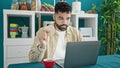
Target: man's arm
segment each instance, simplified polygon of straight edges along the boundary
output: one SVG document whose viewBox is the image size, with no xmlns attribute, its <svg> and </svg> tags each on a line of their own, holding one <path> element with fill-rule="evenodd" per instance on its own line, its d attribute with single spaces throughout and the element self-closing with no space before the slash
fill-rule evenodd
<svg viewBox="0 0 120 68">
<path fill-rule="evenodd" d="M 43 47 L 42 49 L 39 41 L 39 33 L 41 32 L 40 29 L 37 33 L 36 37 L 35 37 L 33 46 L 32 46 L 30 51 L 29 54 L 29 60 L 30 62 L 34 62 L 41 61 L 43 58 L 45 50 Z"/>
<path fill-rule="evenodd" d="M 84 39 L 81 35 L 79 30 L 78 29 L 76 35 L 77 33 L 77 37 L 78 41 L 84 41 Z"/>
<path fill-rule="evenodd" d="M 84 39 L 81 35 L 79 30 L 77 28 L 73 28 L 73 30 L 72 31 L 74 36 L 72 37 L 74 37 L 74 41 L 78 42 L 79 41 L 84 41 Z"/>
</svg>

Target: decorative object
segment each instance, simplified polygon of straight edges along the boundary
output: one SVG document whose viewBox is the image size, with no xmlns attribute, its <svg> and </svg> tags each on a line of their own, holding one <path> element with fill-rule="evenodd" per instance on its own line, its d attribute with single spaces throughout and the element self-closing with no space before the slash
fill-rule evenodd
<svg viewBox="0 0 120 68">
<path fill-rule="evenodd" d="M 16 38 L 16 35 L 18 35 L 18 24 L 12 23 L 10 25 L 10 37 L 12 38 Z"/>
<path fill-rule="evenodd" d="M 18 10 L 19 8 L 18 0 L 12 0 L 11 9 L 14 10 Z"/>
<path fill-rule="evenodd" d="M 39 11 L 40 11 L 41 7 L 41 0 L 36 0 L 36 10 Z"/>
<path fill-rule="evenodd" d="M 72 2 L 72 12 L 75 13 L 79 13 L 81 10 L 81 2 L 80 2 L 77 0 L 74 1 L 76 2 Z"/>
<path fill-rule="evenodd" d="M 37 10 L 36 5 L 36 0 L 31 0 L 31 9 L 32 11 L 36 11 Z"/>
<path fill-rule="evenodd" d="M 23 27 L 19 27 L 19 31 L 23 32 L 22 33 L 22 38 L 28 38 L 28 27 L 27 27 L 24 25 Z"/>
<path fill-rule="evenodd" d="M 20 10 L 28 10 L 28 8 L 27 4 L 25 0 L 21 0 L 19 7 Z"/>
<path fill-rule="evenodd" d="M 92 6 L 91 10 L 88 10 L 87 13 L 90 14 L 96 14 L 97 13 L 96 10 L 96 5 L 94 4 L 92 4 Z"/>
<path fill-rule="evenodd" d="M 92 28 L 90 27 L 82 27 L 81 29 L 80 27 L 80 32 L 83 37 L 92 37 Z"/>
<path fill-rule="evenodd" d="M 46 11 L 53 12 L 54 10 L 54 6 L 46 2 L 44 2 L 41 6 L 41 11 Z"/>
</svg>

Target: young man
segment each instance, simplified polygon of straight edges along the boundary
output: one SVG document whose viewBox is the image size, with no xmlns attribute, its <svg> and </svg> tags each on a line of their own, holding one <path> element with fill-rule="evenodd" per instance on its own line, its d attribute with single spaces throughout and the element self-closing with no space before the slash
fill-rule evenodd
<svg viewBox="0 0 120 68">
<path fill-rule="evenodd" d="M 81 41 L 82 39 L 80 35 L 80 33 L 76 28 L 69 26 L 70 22 L 72 8 L 71 7 L 68 3 L 64 2 L 58 2 L 55 6 L 55 12 L 53 16 L 53 18 L 55 22 L 54 24 L 44 27 L 39 29 L 35 38 L 34 43 L 29 53 L 29 61 L 32 62 L 40 61 L 46 58 L 62 59 L 65 57 L 65 53 L 66 45 L 67 42 L 74 42 Z"/>
</svg>

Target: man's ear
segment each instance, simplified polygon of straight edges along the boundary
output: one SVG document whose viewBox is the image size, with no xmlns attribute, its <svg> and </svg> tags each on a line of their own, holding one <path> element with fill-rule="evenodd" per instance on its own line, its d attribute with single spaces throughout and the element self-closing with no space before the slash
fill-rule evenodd
<svg viewBox="0 0 120 68">
<path fill-rule="evenodd" d="M 55 20 L 55 14 L 53 14 L 53 20 Z"/>
</svg>

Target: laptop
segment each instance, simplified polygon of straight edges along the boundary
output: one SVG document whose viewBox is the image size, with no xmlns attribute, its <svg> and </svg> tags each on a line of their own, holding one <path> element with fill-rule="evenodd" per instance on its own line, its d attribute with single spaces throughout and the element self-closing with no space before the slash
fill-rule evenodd
<svg viewBox="0 0 120 68">
<path fill-rule="evenodd" d="M 99 51 L 100 43 L 100 41 L 85 41 L 81 42 L 68 42 L 67 45 L 66 50 L 65 59 L 62 59 L 56 60 L 56 63 L 62 68 L 72 68 L 84 66 L 92 65 L 96 64 Z"/>
</svg>

